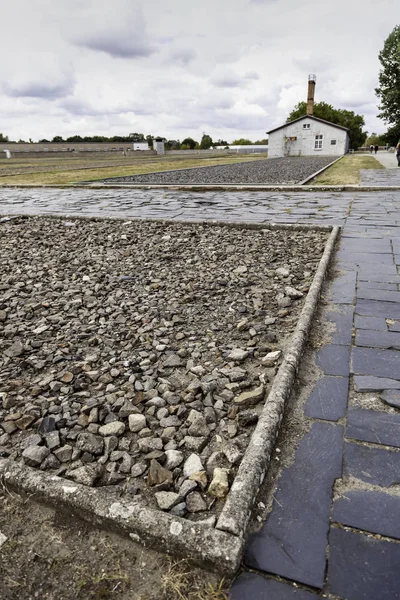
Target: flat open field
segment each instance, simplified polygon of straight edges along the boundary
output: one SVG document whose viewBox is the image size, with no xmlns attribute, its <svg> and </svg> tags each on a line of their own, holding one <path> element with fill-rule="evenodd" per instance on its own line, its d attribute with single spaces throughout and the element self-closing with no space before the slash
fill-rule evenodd
<svg viewBox="0 0 400 600">
<path fill-rule="evenodd" d="M 356 185 L 360 183 L 360 171 L 364 169 L 383 169 L 382 164 L 376 160 L 373 156 L 360 155 L 354 154 L 348 154 L 314 179 L 308 184 L 317 186 L 324 185 Z"/>
<path fill-rule="evenodd" d="M 191 155 L 165 156 L 148 156 L 138 153 L 133 153 L 127 157 L 120 154 L 113 156 L 102 156 L 92 155 L 85 157 L 69 158 L 52 158 L 46 157 L 24 159 L 24 158 L 0 159 L 0 185 L 42 185 L 46 184 L 61 185 L 69 185 L 83 180 L 88 181 L 97 181 L 111 177 L 128 176 L 172 169 L 180 169 L 201 166 L 232 164 L 239 162 L 257 161 L 265 158 L 265 154 L 255 155 L 219 155 L 208 154 L 195 156 Z"/>
</svg>

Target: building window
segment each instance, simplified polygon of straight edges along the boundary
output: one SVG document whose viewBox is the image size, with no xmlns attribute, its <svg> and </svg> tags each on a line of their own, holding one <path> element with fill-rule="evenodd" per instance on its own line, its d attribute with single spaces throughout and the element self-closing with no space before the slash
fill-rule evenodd
<svg viewBox="0 0 400 600">
<path fill-rule="evenodd" d="M 323 143 L 323 135 L 321 134 L 319 135 L 315 135 L 315 149 L 322 149 Z"/>
<path fill-rule="evenodd" d="M 303 123 L 303 129 L 310 129 L 310 125 L 309 123 L 305 123 L 304 125 Z"/>
<path fill-rule="evenodd" d="M 336 145 L 337 142 L 336 139 L 332 139 L 331 141 L 331 145 Z"/>
</svg>

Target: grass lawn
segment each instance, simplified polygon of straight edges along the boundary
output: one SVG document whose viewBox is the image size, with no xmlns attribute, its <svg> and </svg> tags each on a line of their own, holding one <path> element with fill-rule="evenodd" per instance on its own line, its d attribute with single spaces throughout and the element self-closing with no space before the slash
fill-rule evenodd
<svg viewBox="0 0 400 600">
<path fill-rule="evenodd" d="M 380 169 L 384 168 L 373 156 L 350 154 L 345 156 L 333 165 L 314 179 L 307 185 L 333 185 L 360 184 L 360 169 Z"/>
<path fill-rule="evenodd" d="M 147 158 L 139 157 L 107 157 L 99 158 L 93 157 L 87 158 L 67 159 L 59 158 L 55 159 L 41 158 L 26 160 L 22 159 L 0 160 L 0 186 L 5 185 L 68 185 L 82 181 L 97 181 L 105 178 L 141 174 L 167 170 L 227 164 L 265 159 L 267 155 L 246 155 L 235 156 L 229 155 L 203 158 L 202 156 L 195 157 L 175 156 L 151 157 Z"/>
</svg>

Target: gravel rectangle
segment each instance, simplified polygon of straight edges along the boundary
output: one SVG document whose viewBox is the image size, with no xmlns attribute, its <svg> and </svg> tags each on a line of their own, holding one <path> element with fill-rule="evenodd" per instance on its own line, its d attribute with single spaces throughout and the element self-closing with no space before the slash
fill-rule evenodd
<svg viewBox="0 0 400 600">
<path fill-rule="evenodd" d="M 324 248 L 327 232 L 235 227 L 226 225 L 141 221 L 35 218 L 9 220 L 0 224 L 2 270 L 0 280 L 0 455 L 88 486 L 104 486 L 144 507 L 158 508 L 176 516 L 214 524 L 242 458 L 296 323 Z"/>
<path fill-rule="evenodd" d="M 201 185 L 214 184 L 296 184 L 310 177 L 318 171 L 331 163 L 338 157 L 326 156 L 316 157 L 294 157 L 280 158 L 216 166 L 185 169 L 178 170 L 104 179 L 102 183 L 129 184 L 169 184 L 174 185 L 197 184 Z"/>
</svg>

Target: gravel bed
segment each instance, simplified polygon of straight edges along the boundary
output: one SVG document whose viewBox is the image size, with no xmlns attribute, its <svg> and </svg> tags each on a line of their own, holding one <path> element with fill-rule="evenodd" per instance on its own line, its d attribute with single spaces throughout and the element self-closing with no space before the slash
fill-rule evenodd
<svg viewBox="0 0 400 600">
<path fill-rule="evenodd" d="M 262 407 L 262 402 L 273 381 L 323 251 L 327 233 L 265 230 L 167 222 L 98 220 L 30 217 L 0 223 L 1 255 L 0 298 L 0 454 L 89 486 L 107 486 L 119 494 L 137 498 L 138 503 L 152 506 L 195 520 L 214 519 L 222 506 Z"/>
<path fill-rule="evenodd" d="M 294 184 L 300 182 L 330 163 L 338 157 L 326 156 L 316 157 L 298 157 L 280 158 L 225 165 L 178 170 L 166 172 L 151 173 L 139 175 L 104 179 L 102 183 L 135 184 L 196 184 L 200 185 L 213 184 Z"/>
</svg>

